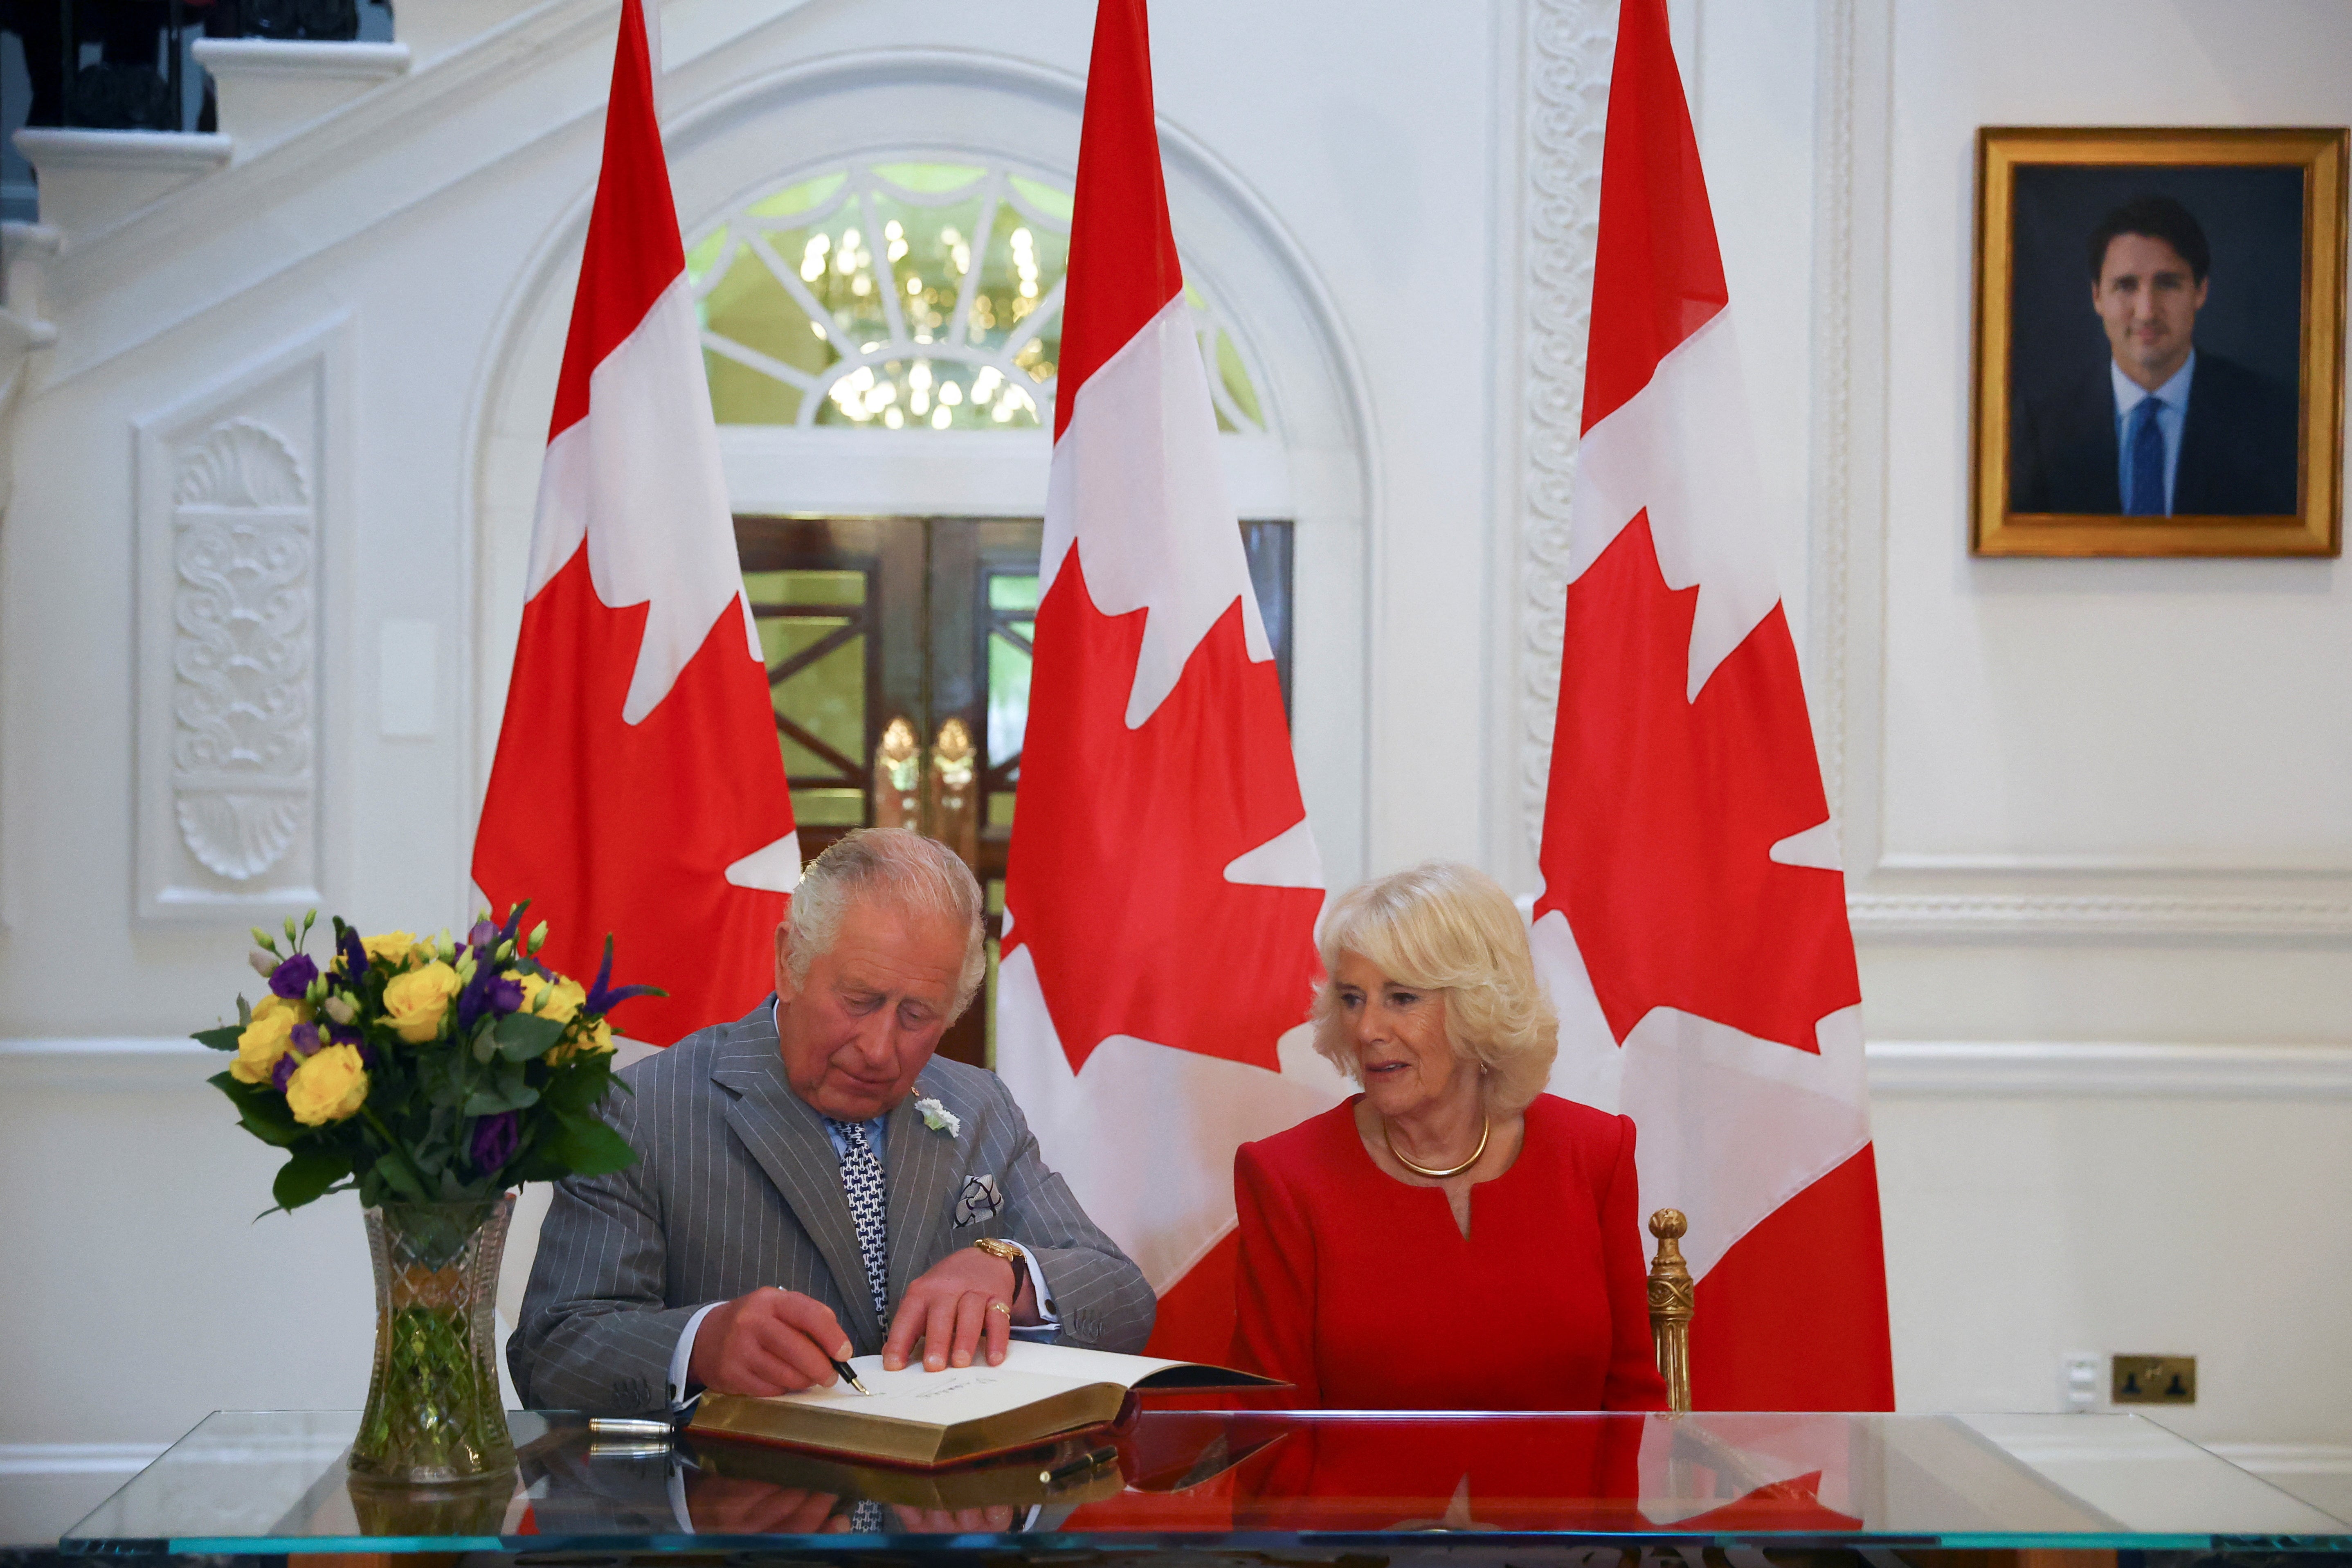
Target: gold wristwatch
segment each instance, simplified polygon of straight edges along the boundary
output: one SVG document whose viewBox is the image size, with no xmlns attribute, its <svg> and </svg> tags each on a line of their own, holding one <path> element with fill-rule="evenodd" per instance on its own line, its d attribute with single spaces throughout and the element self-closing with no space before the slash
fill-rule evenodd
<svg viewBox="0 0 2352 1568">
<path fill-rule="evenodd" d="M 974 1248 L 1007 1262 L 1012 1268 L 1014 1277 L 1013 1297 L 1017 1299 L 1022 1285 L 1026 1280 L 1026 1264 L 1023 1250 L 1013 1244 L 996 1237 L 982 1237 L 971 1243 Z"/>
</svg>

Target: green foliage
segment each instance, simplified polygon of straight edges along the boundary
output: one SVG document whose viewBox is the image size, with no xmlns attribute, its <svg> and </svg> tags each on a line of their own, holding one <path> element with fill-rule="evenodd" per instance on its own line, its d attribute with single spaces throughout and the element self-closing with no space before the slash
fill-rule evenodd
<svg viewBox="0 0 2352 1568">
<path fill-rule="evenodd" d="M 240 1124 L 264 1142 L 278 1148 L 290 1145 L 306 1131 L 292 1117 L 283 1096 L 263 1086 L 247 1085 L 236 1079 L 231 1073 L 226 1071 L 213 1076 L 208 1081 L 226 1094 L 238 1110 Z"/>
<path fill-rule="evenodd" d="M 236 1051 L 242 1030 L 241 1026 L 224 1026 L 212 1029 L 195 1032 L 191 1037 L 212 1049 L 225 1051 Z"/>
<path fill-rule="evenodd" d="M 570 1166 L 573 1173 L 584 1175 L 605 1174 L 633 1164 L 636 1155 L 625 1141 L 610 1126 L 595 1117 L 566 1113 L 558 1117 L 561 1131 L 553 1141 L 552 1153 Z"/>
<path fill-rule="evenodd" d="M 273 1195 L 279 1208 L 289 1211 L 327 1194 L 336 1183 L 352 1174 L 349 1154 L 338 1149 L 309 1149 L 297 1152 L 279 1171 L 273 1184 Z"/>
</svg>

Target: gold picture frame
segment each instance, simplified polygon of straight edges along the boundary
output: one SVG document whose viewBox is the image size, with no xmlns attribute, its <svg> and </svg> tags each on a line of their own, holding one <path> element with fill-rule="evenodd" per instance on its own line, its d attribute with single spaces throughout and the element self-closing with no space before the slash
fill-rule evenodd
<svg viewBox="0 0 2352 1568">
<path fill-rule="evenodd" d="M 1978 134 L 1969 550 L 1983 556 L 2334 556 L 2341 553 L 2347 131 L 2343 128 L 1982 128 Z M 2130 318 L 2128 258 L 2184 252 L 2115 250 L 2116 241 L 2138 237 L 2147 214 L 2190 214 L 2184 245 L 2199 252 L 2192 290 L 2174 286 L 2197 353 L 2158 395 L 2174 395 L 2184 410 L 2168 427 L 2160 512 L 2126 515 L 2123 492 L 2156 496 L 2155 466 L 2127 471 L 2120 455 L 2129 377 L 2164 374 L 2182 338 L 2179 319 Z M 2287 456 L 2284 395 L 2293 387 L 2293 508 L 2284 510 Z M 2281 308 L 2290 279 L 2298 279 L 2293 320 Z M 2192 395 L 2201 374 L 2208 388 L 2203 405 Z"/>
</svg>

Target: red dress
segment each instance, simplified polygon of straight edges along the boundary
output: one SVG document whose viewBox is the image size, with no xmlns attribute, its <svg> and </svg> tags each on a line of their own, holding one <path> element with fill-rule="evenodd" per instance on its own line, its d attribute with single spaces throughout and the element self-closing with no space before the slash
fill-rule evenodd
<svg viewBox="0 0 2352 1568">
<path fill-rule="evenodd" d="M 1235 1361 L 1296 1384 L 1289 1404 L 1347 1409 L 1664 1409 L 1647 1314 L 1646 1273 L 1638 1227 L 1633 1125 L 1631 1121 L 1546 1094 L 1526 1108 L 1522 1150 L 1508 1172 L 1471 1188 L 1471 1234 L 1463 1237 L 1442 1189 L 1407 1185 L 1381 1171 L 1361 1144 L 1350 1100 L 1276 1136 L 1238 1149 L 1235 1183 L 1239 1226 Z"/>
</svg>

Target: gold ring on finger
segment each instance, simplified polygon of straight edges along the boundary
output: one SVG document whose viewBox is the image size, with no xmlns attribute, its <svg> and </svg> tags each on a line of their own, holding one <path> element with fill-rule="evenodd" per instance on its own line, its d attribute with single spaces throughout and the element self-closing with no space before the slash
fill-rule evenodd
<svg viewBox="0 0 2352 1568">
<path fill-rule="evenodd" d="M 994 1300 L 990 1303 L 988 1310 L 1003 1313 L 1009 1320 L 1012 1315 L 1010 1307 L 1004 1302 L 1001 1300 Z"/>
</svg>

